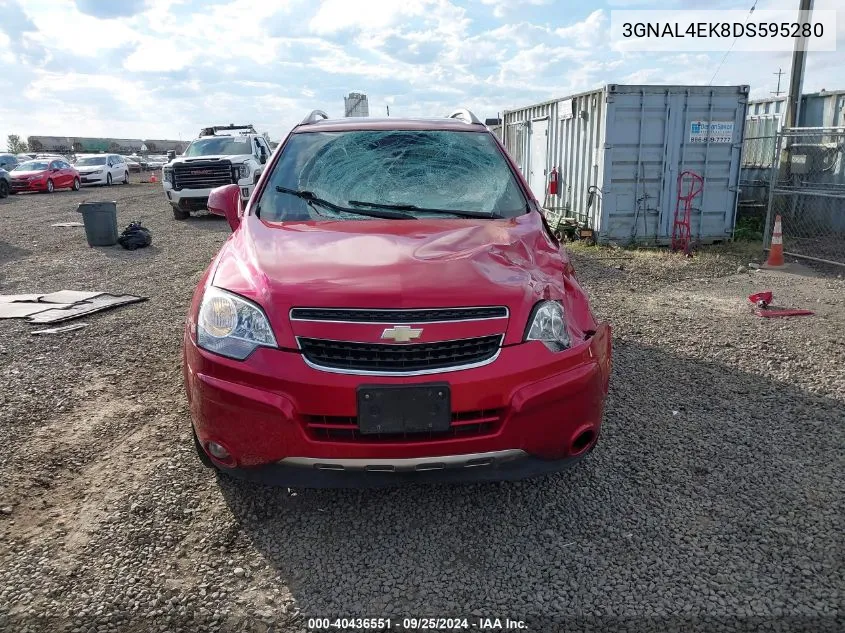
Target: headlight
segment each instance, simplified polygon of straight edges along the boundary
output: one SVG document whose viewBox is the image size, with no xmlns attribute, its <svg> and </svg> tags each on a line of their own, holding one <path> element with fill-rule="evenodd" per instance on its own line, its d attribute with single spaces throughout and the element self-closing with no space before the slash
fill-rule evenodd
<svg viewBox="0 0 845 633">
<path fill-rule="evenodd" d="M 247 164 L 242 164 L 238 166 L 238 175 L 239 179 L 241 179 L 249 177 L 251 172 L 250 166 Z"/>
<path fill-rule="evenodd" d="M 224 356 L 243 361 L 258 347 L 276 347 L 277 343 L 267 318 L 262 309 L 246 299 L 215 287 L 208 287 L 203 298 L 198 317 L 197 342 L 200 347 Z"/>
<path fill-rule="evenodd" d="M 567 349 L 570 345 L 570 339 L 567 331 L 564 312 L 561 304 L 555 301 L 543 301 L 536 305 L 529 321 L 530 325 L 526 337 L 526 341 L 538 340 L 543 342 L 550 350 L 555 352 Z"/>
</svg>

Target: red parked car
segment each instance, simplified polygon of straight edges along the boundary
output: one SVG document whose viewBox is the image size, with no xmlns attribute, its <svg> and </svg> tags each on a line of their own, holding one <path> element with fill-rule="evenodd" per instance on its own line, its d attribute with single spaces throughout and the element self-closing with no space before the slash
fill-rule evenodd
<svg viewBox="0 0 845 633">
<path fill-rule="evenodd" d="M 11 180 L 11 193 L 16 193 L 30 191 L 35 191 L 51 193 L 56 189 L 69 188 L 78 191 L 81 185 L 80 176 L 75 168 L 62 159 L 34 159 L 19 164 L 10 172 Z"/>
<path fill-rule="evenodd" d="M 611 327 L 595 319 L 565 251 L 553 236 L 527 184 L 494 135 L 472 114 L 464 109 L 445 119 L 417 120 L 354 118 L 331 120 L 317 110 L 293 130 L 268 163 L 245 209 L 236 184 L 216 188 L 209 198 L 209 210 L 226 218 L 234 231 L 198 283 L 186 322 L 183 366 L 196 447 L 203 462 L 235 476 L 280 485 L 308 487 L 382 486 L 411 481 L 483 481 L 520 478 L 561 470 L 588 454 L 599 437 L 611 365 Z"/>
</svg>

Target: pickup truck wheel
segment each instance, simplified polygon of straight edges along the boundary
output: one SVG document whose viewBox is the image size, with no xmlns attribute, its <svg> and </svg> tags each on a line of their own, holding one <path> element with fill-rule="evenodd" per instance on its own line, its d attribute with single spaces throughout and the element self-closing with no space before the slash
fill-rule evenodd
<svg viewBox="0 0 845 633">
<path fill-rule="evenodd" d="M 197 436 L 195 431 L 192 426 L 192 431 L 194 446 L 200 461 L 205 467 L 212 468 L 216 468 L 213 462 L 202 447 Z"/>
<path fill-rule="evenodd" d="M 183 221 L 189 219 L 190 215 L 189 211 L 181 209 L 177 206 L 173 205 L 173 215 L 175 220 Z"/>
</svg>

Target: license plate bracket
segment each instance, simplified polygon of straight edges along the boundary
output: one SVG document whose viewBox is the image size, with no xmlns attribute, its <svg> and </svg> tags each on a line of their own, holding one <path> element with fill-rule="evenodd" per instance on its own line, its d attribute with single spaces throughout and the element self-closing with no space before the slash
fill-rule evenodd
<svg viewBox="0 0 845 633">
<path fill-rule="evenodd" d="M 359 431 L 362 435 L 385 434 L 436 433 L 448 431 L 451 425 L 451 397 L 449 384 L 445 382 L 411 385 L 363 385 L 357 388 L 357 416 Z"/>
</svg>

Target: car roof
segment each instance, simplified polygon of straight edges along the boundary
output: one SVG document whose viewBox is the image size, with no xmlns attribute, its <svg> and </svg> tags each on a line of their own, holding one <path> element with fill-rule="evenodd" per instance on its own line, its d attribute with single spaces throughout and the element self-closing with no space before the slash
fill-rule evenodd
<svg viewBox="0 0 845 633">
<path fill-rule="evenodd" d="M 491 133 L 483 124 L 472 124 L 459 119 L 451 118 L 392 118 L 349 117 L 341 119 L 328 119 L 300 125 L 295 128 L 295 133 L 321 132 L 325 131 L 392 130 L 409 130 L 452 131 L 486 133 Z"/>
</svg>

